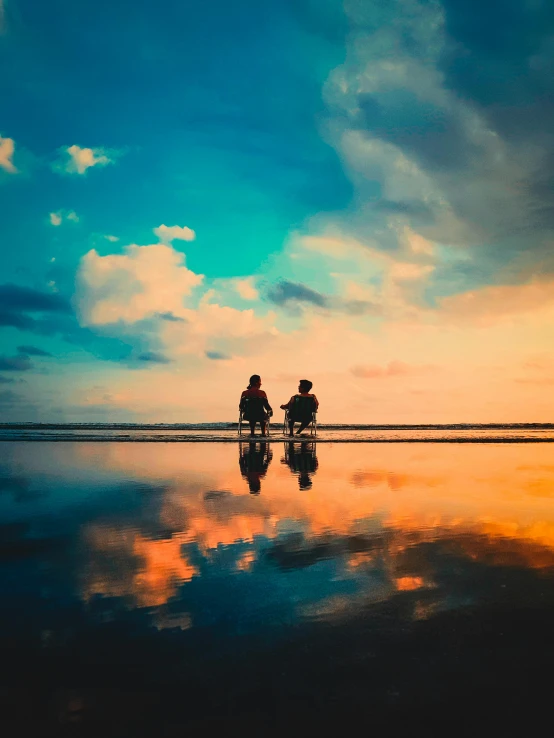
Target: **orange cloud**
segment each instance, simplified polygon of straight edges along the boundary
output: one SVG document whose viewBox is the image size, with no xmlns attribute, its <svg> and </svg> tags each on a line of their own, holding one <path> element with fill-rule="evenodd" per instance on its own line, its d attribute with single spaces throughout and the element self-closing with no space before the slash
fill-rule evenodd
<svg viewBox="0 0 554 738">
<path fill-rule="evenodd" d="M 0 136 L 0 167 L 10 173 L 18 173 L 12 161 L 15 149 L 14 139 Z M 1 7 L 0 9 L 0 22 L 1 20 Z"/>
<path fill-rule="evenodd" d="M 438 301 L 440 313 L 445 317 L 469 320 L 477 318 L 487 322 L 514 315 L 554 309 L 554 280 L 536 279 L 525 284 L 493 286 L 488 286 L 468 291 L 458 295 L 443 298 Z"/>
<path fill-rule="evenodd" d="M 71 174 L 75 174 L 84 175 L 88 169 L 97 166 L 103 167 L 114 162 L 109 158 L 104 150 L 100 148 L 83 148 L 77 145 L 72 145 L 64 149 L 65 158 L 64 171 Z"/>
<path fill-rule="evenodd" d="M 362 378 L 386 378 L 411 375 L 431 370 L 435 367 L 428 366 L 414 366 L 401 361 L 396 360 L 390 362 L 385 366 L 374 365 L 356 366 L 352 367 L 350 371 L 355 376 Z"/>
</svg>

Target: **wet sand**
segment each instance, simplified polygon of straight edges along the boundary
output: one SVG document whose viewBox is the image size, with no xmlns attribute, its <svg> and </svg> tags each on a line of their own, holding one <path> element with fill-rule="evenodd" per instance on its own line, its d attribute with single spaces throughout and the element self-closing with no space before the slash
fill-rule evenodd
<svg viewBox="0 0 554 738">
<path fill-rule="evenodd" d="M 265 735 L 331 735 L 356 729 L 394 734 L 420 728 L 438 734 L 527 733 L 547 717 L 554 606 L 554 464 L 548 444 L 367 444 L 262 442 L 249 443 L 0 443 L 0 723 L 7 735 L 166 736 L 209 730 L 261 731 Z"/>
</svg>

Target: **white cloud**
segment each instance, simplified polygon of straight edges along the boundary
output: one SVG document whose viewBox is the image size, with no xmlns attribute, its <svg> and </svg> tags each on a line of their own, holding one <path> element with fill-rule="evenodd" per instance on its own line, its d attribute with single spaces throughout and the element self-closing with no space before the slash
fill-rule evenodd
<svg viewBox="0 0 554 738">
<path fill-rule="evenodd" d="M 187 310 L 184 305 L 184 298 L 203 281 L 203 275 L 197 275 L 185 266 L 185 256 L 164 243 L 146 246 L 128 245 L 124 254 L 101 256 L 94 250 L 89 251 L 82 259 L 78 275 L 78 291 L 77 298 L 82 323 L 88 325 L 100 325 L 120 322 L 133 323 L 142 319 L 169 312 L 178 317 L 186 317 Z"/>
<path fill-rule="evenodd" d="M 404 238 L 401 248 L 390 252 L 380 250 L 372 240 L 365 243 L 341 235 L 335 231 L 332 235 L 306 236 L 294 235 L 274 263 L 275 274 L 274 279 L 289 278 L 325 296 L 327 307 L 331 312 L 346 308 L 353 315 L 366 315 L 368 320 L 396 320 L 420 314 L 424 295 L 430 278 L 440 262 L 431 242 L 423 241 L 424 247 L 418 243 L 419 249 L 413 249 L 413 237 Z M 318 310 L 317 306 L 304 305 L 304 310 Z M 291 262 L 295 265 L 293 272 L 289 271 Z"/>
<path fill-rule="evenodd" d="M 175 240 L 193 241 L 195 239 L 196 235 L 194 231 L 188 227 L 175 225 L 176 226 L 167 226 L 163 224 L 153 230 L 155 234 L 160 240 L 160 242 L 168 244 Z"/>
<path fill-rule="evenodd" d="M 60 210 L 60 211 L 50 213 L 49 218 L 51 225 L 57 227 L 61 225 L 63 221 L 70 221 L 75 223 L 79 223 L 79 218 L 77 214 L 73 211 Z"/>
<path fill-rule="evenodd" d="M 119 241 L 119 238 L 113 235 L 106 235 L 105 238 L 110 242 L 114 243 Z"/>
<path fill-rule="evenodd" d="M 78 274 L 75 299 L 82 325 L 102 326 L 102 332 L 120 336 L 124 333 L 131 342 L 138 342 L 143 350 L 161 352 L 174 360 L 181 356 L 195 356 L 203 359 L 210 354 L 219 354 L 227 356 L 252 355 L 278 335 L 274 322 L 276 317 L 274 311 L 260 317 L 253 308 L 241 310 L 220 303 L 222 298 L 213 288 L 205 289 L 202 294 L 193 290 L 202 284 L 204 277 L 185 267 L 185 255 L 166 243 L 145 246 L 131 245 L 126 247 L 123 254 L 101 256 L 93 249 L 82 258 Z"/>
<path fill-rule="evenodd" d="M 88 169 L 97 166 L 102 167 L 115 162 L 113 159 L 109 158 L 105 150 L 101 148 L 83 148 L 77 145 L 73 145 L 62 149 L 62 163 L 55 167 L 71 174 L 75 174 L 84 175 Z"/>
<path fill-rule="evenodd" d="M 0 136 L 0 167 L 10 173 L 17 173 L 17 170 L 14 165 L 12 160 L 15 148 L 14 139 Z M 1 19 L 1 13 L 0 15 L 0 21 Z"/>
</svg>

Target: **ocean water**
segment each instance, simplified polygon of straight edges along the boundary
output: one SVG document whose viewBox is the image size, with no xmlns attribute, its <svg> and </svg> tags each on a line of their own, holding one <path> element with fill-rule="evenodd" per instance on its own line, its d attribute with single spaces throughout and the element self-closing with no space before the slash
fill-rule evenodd
<svg viewBox="0 0 554 738">
<path fill-rule="evenodd" d="M 150 442 L 140 433 L 158 433 L 158 429 L 96 427 L 103 444 L 80 439 L 93 429 L 6 429 L 0 453 L 0 719 L 3 735 L 169 736 L 220 731 L 269 735 L 336 735 L 352 729 L 396 735 L 423 725 L 428 733 L 495 734 L 512 730 L 523 736 L 548 717 L 554 617 L 554 457 L 549 443 L 514 442 L 517 433 L 530 434 L 536 429 L 498 428 L 502 442 L 487 429 L 435 429 L 443 440 L 462 432 L 474 443 L 422 443 L 412 434 L 409 443 L 338 443 L 336 434 L 429 433 L 432 429 L 320 429 L 322 440 L 239 440 L 231 427 L 227 443 Z M 36 443 L 17 439 L 17 433 L 37 433 L 43 441 L 48 431 L 72 434 L 70 441 Z M 142 443 L 119 443 L 109 433 L 139 434 Z M 201 435 L 223 430 L 200 428 Z"/>
<path fill-rule="evenodd" d="M 326 424 L 305 430 L 302 438 L 326 442 L 544 442 L 554 442 L 554 424 L 458 424 L 426 425 L 366 425 Z M 195 424 L 116 424 L 0 424 L 0 440 L 53 441 L 135 441 L 181 442 L 192 441 L 233 442 L 248 437 L 249 429 L 245 423 L 239 432 L 237 423 L 221 423 Z M 274 421 L 269 427 L 268 442 L 281 441 L 286 434 L 283 422 Z M 259 425 L 255 433 L 260 434 Z"/>
</svg>

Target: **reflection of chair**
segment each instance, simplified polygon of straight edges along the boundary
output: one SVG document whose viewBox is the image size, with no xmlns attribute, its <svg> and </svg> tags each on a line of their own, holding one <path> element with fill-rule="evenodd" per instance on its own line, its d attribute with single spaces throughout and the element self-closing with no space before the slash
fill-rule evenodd
<svg viewBox="0 0 554 738">
<path fill-rule="evenodd" d="M 242 436 L 242 424 L 252 421 L 267 423 L 267 435 L 269 435 L 270 425 L 270 415 L 266 410 L 263 402 L 268 402 L 260 397 L 242 397 L 239 408 L 238 434 Z"/>
<path fill-rule="evenodd" d="M 249 444 L 242 442 L 239 447 L 239 465 L 242 477 L 247 481 L 249 488 L 251 494 L 259 494 L 261 489 L 261 481 L 265 476 L 273 456 L 270 446 L 265 442 L 250 442 Z"/>
<path fill-rule="evenodd" d="M 301 490 L 306 489 L 310 489 L 312 485 L 312 476 L 316 473 L 318 466 L 318 462 L 315 442 L 303 442 L 299 444 L 292 442 L 285 443 L 284 457 L 280 462 L 287 465 L 293 474 L 298 476 L 299 487 Z"/>
<path fill-rule="evenodd" d="M 310 428 L 310 435 L 317 436 L 317 407 L 315 399 L 310 396 L 295 395 L 293 399 L 293 403 L 292 407 L 286 409 L 285 412 L 283 427 L 283 433 L 287 434 L 291 422 L 293 423 L 297 422 Z"/>
</svg>

